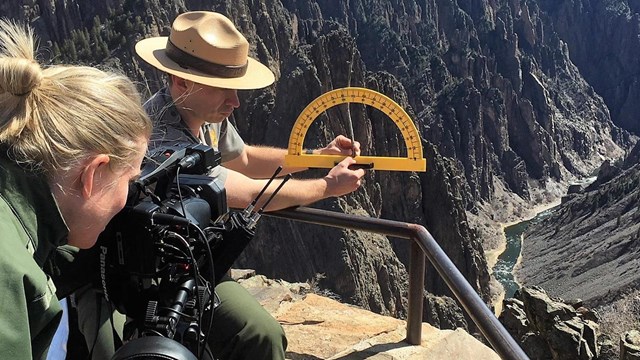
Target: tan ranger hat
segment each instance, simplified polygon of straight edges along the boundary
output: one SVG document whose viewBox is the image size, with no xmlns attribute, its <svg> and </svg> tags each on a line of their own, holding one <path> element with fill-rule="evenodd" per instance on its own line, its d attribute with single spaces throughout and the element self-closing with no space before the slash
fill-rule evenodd
<svg viewBox="0 0 640 360">
<path fill-rule="evenodd" d="M 135 47 L 137 54 L 148 63 L 160 70 L 200 84 L 229 89 L 256 89 L 266 87 L 274 82 L 274 74 L 264 65 L 252 58 L 248 57 L 249 44 L 245 37 L 239 32 L 228 18 L 221 14 L 213 12 L 198 11 L 180 14 L 173 22 L 169 37 L 156 37 L 144 39 L 138 42 Z"/>
</svg>

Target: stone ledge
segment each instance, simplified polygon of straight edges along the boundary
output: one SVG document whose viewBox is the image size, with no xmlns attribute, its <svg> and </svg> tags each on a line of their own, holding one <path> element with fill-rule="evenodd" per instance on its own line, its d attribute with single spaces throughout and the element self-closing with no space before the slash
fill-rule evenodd
<svg viewBox="0 0 640 360">
<path fill-rule="evenodd" d="M 422 341 L 420 346 L 409 345 L 403 341 L 406 334 L 406 321 L 380 315 L 324 297 L 309 293 L 308 284 L 292 284 L 278 280 L 271 280 L 259 275 L 239 281 L 282 325 L 287 335 L 288 341 L 287 358 L 291 360 L 316 359 L 354 360 L 359 359 L 387 359 L 400 360 L 417 358 L 471 360 L 498 360 L 499 356 L 495 352 L 461 329 L 455 330 L 440 330 L 423 322 Z"/>
</svg>

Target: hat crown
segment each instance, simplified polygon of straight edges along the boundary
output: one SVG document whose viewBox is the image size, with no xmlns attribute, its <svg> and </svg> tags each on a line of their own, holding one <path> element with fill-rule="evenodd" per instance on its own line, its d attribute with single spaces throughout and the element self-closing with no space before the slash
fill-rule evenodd
<svg viewBox="0 0 640 360">
<path fill-rule="evenodd" d="M 249 51 L 249 45 L 245 37 L 238 31 L 230 20 L 222 14 L 210 12 L 199 11 L 181 14 L 174 20 L 169 37 L 159 36 L 142 39 L 135 46 L 136 53 L 149 64 L 161 71 L 204 85 L 229 89 L 256 89 L 265 87 L 272 84 L 275 79 L 274 73 L 265 65 L 248 55 Z"/>
<path fill-rule="evenodd" d="M 237 30 L 232 22 L 221 13 L 204 12 L 189 12 L 181 14 L 174 20 L 169 38 L 175 47 L 190 55 L 210 63 L 231 66 L 241 66 L 247 64 L 249 45 L 245 37 Z"/>
</svg>

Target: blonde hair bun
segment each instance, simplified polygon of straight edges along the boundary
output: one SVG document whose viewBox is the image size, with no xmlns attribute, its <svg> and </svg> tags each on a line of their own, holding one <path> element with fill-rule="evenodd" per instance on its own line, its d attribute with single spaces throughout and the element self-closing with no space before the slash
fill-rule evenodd
<svg viewBox="0 0 640 360">
<path fill-rule="evenodd" d="M 12 95 L 20 97 L 28 94 L 34 89 L 39 86 L 43 79 L 43 73 L 39 64 L 34 59 L 18 58 L 0 58 L 0 91 L 6 92 Z"/>
<path fill-rule="evenodd" d="M 121 73 L 84 66 L 50 65 L 41 67 L 36 60 L 36 42 L 31 27 L 22 26 L 10 20 L 0 19 L 0 146 L 5 147 L 12 160 L 29 170 L 43 173 L 51 178 L 77 167 L 85 158 L 94 154 L 108 154 L 111 167 L 126 166 L 140 153 L 140 140 L 148 140 L 152 125 L 142 106 L 139 94 L 134 83 Z"/>
</svg>

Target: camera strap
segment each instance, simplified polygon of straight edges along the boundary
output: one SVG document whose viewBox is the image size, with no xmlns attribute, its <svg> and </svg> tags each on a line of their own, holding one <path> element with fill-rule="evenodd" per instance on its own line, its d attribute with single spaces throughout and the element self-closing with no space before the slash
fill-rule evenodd
<svg viewBox="0 0 640 360">
<path fill-rule="evenodd" d="M 89 353 L 86 360 L 94 359 L 94 352 L 98 343 L 103 343 L 99 348 L 105 350 L 109 349 L 109 345 L 105 342 L 113 341 L 113 347 L 111 350 L 112 354 L 102 354 L 110 357 L 118 349 L 123 346 L 123 342 L 116 330 L 116 327 L 114 323 L 113 316 L 115 309 L 98 291 L 92 293 L 95 294 L 94 301 L 95 299 L 95 317 L 96 321 L 94 338 L 89 349 Z M 102 328 L 104 324 L 104 318 L 102 315 L 103 305 L 107 307 L 109 321 L 111 329 L 111 338 L 107 335 L 105 333 Z"/>
<path fill-rule="evenodd" d="M 110 312 L 110 316 L 109 316 L 112 333 L 114 345 L 114 349 L 116 350 L 123 346 L 123 342 L 116 330 L 116 328 L 114 324 L 113 316 L 113 312 L 115 311 L 111 305 L 109 303 Z"/>
</svg>

